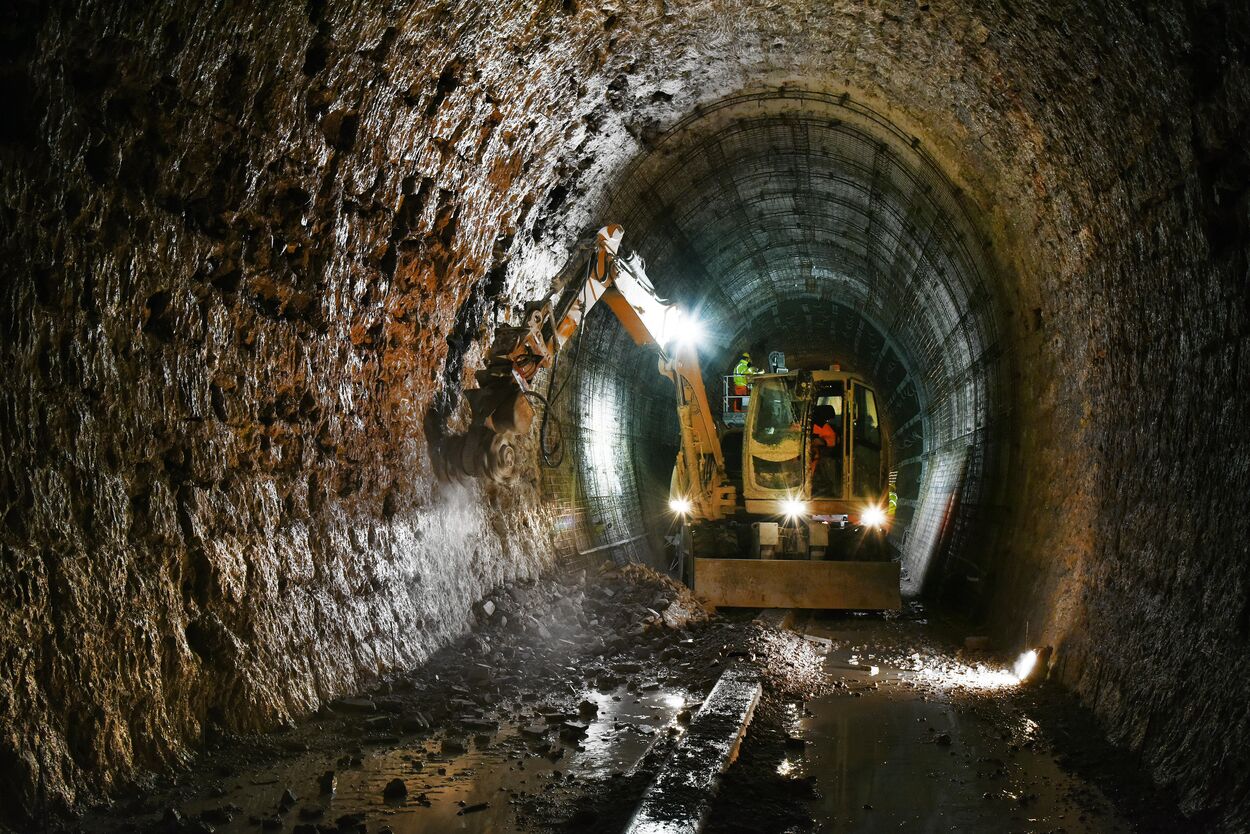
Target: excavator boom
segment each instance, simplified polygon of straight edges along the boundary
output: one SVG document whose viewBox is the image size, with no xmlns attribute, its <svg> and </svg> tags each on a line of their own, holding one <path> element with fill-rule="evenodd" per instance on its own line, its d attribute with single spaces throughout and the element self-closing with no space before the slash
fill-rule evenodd
<svg viewBox="0 0 1250 834">
<path fill-rule="evenodd" d="M 467 435 L 446 440 L 442 456 L 445 475 L 506 479 L 512 476 L 516 460 L 510 437 L 527 430 L 534 415 L 529 399 L 524 396 L 538 371 L 551 367 L 560 348 L 572 338 L 599 300 L 607 304 L 636 343 L 659 348 L 659 372 L 674 381 L 682 444 L 675 476 L 677 490 L 691 505 L 694 518 L 715 520 L 733 512 L 737 493 L 724 474 L 724 458 L 694 346 L 681 340 L 691 323 L 677 307 L 658 297 L 638 257 L 625 258 L 618 253 L 624 230 L 614 223 L 599 230 L 585 279 L 567 288 L 554 305 L 549 302 L 528 306 L 521 327 L 500 328 L 487 356 L 486 367 L 477 373 L 478 388 L 468 392 L 474 420 Z"/>
</svg>

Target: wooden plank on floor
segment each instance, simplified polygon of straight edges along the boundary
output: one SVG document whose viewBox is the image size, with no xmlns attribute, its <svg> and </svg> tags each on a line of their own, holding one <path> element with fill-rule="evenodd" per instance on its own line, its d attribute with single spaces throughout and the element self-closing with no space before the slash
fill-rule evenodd
<svg viewBox="0 0 1250 834">
<path fill-rule="evenodd" d="M 901 606 L 899 562 L 883 562 L 729 559 L 696 558 L 694 562 L 694 593 L 702 602 L 719 607 L 795 608 L 858 610 L 899 610 Z"/>
<path fill-rule="evenodd" d="M 763 689 L 756 673 L 747 668 L 731 667 L 724 671 L 670 758 L 665 763 L 646 792 L 625 834 L 699 834 L 717 788 L 720 776 L 735 759 Z"/>
</svg>

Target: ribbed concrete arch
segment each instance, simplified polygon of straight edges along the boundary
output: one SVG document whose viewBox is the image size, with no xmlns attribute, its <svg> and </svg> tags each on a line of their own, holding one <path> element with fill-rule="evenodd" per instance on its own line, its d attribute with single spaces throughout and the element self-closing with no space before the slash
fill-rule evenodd
<svg viewBox="0 0 1250 834">
<path fill-rule="evenodd" d="M 839 363 L 868 377 L 881 392 L 887 424 L 895 432 L 900 508 L 893 535 L 908 568 L 908 589 L 918 592 L 942 534 L 965 528 L 949 516 L 954 505 L 965 520 L 976 515 L 993 446 L 992 424 L 1003 425 L 1008 405 L 996 396 L 1007 357 L 1000 348 L 1001 314 L 993 287 L 1003 277 L 992 269 L 988 242 L 978 231 L 977 212 L 914 138 L 853 97 L 808 91 L 779 90 L 734 96 L 701 108 L 673 127 L 625 170 L 601 208 L 601 219 L 625 224 L 628 244 L 641 253 L 660 292 L 699 313 L 710 336 L 703 352 L 709 390 L 719 393 L 719 378 L 737 351 L 755 346 L 786 351 L 793 366 Z M 642 396 L 662 402 L 664 388 L 649 367 L 654 360 L 604 318 L 599 362 L 587 355 L 575 395 L 603 420 L 632 422 L 612 444 L 618 455 L 611 464 L 594 429 L 583 432 L 580 448 L 603 468 L 634 469 L 641 458 L 652 473 L 664 472 L 676 444 L 640 421 L 654 420 L 650 409 L 604 411 L 605 379 L 618 380 L 616 399 Z M 636 511 L 605 507 L 642 506 L 655 534 L 666 524 L 654 501 L 639 498 L 662 484 L 636 480 L 636 495 L 622 497 L 591 485 L 584 492 L 593 517 L 623 519 Z M 635 436 L 652 437 L 645 449 L 628 439 Z M 612 536 L 591 536 L 602 546 Z"/>
</svg>

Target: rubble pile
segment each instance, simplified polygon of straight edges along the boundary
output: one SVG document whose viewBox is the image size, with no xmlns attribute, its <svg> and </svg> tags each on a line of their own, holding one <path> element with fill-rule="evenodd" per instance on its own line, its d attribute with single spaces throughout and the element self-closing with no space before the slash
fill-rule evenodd
<svg viewBox="0 0 1250 834">
<path fill-rule="evenodd" d="M 623 682 L 630 669 L 611 662 L 615 656 L 660 653 L 690 638 L 690 632 L 709 623 L 708 613 L 683 586 L 646 567 L 634 565 L 621 569 L 608 566 L 569 573 L 548 582 L 510 583 L 476 605 L 477 621 L 471 632 L 433 656 L 416 671 L 388 676 L 372 692 L 387 697 L 415 696 L 411 699 L 440 717 L 440 692 L 472 691 L 475 699 L 484 703 L 534 695 L 539 688 L 547 687 L 567 692 L 577 691 L 587 681 L 602 685 Z"/>
</svg>

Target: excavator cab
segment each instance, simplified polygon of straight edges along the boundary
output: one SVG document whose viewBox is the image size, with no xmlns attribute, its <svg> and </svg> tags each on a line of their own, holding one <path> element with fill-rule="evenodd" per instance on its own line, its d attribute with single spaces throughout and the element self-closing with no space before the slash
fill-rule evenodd
<svg viewBox="0 0 1250 834">
<path fill-rule="evenodd" d="M 756 376 L 753 380 L 751 401 L 743 436 L 743 482 L 741 491 L 748 514 L 807 517 L 851 527 L 883 527 L 885 519 L 876 512 L 885 508 L 888 498 L 888 441 L 881 424 L 875 392 L 863 380 L 851 374 L 832 370 Z"/>
<path fill-rule="evenodd" d="M 752 378 L 749 405 L 741 434 L 741 510 L 733 521 L 744 532 L 733 558 L 722 549 L 717 558 L 694 558 L 694 593 L 716 606 L 896 609 L 900 606 L 898 563 L 891 560 L 886 539 L 889 447 L 874 391 L 860 377 L 834 369 L 757 375 Z"/>
</svg>

